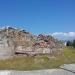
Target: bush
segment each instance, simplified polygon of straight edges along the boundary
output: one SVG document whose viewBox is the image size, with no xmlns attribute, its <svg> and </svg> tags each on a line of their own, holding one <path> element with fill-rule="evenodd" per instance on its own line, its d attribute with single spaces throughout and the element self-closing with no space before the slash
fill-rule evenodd
<svg viewBox="0 0 75 75">
<path fill-rule="evenodd" d="M 72 42 L 71 41 L 67 41 L 66 47 L 67 46 L 72 46 Z"/>
<path fill-rule="evenodd" d="M 72 44 L 75 49 L 75 40 L 73 40 L 73 44 Z"/>
<path fill-rule="evenodd" d="M 66 46 L 71 46 L 75 48 L 75 40 L 71 41 L 67 41 L 67 42 Z"/>
</svg>

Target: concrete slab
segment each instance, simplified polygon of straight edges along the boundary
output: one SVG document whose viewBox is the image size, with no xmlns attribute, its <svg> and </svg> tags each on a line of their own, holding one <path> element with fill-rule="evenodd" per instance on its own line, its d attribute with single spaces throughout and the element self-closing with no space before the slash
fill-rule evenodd
<svg viewBox="0 0 75 75">
<path fill-rule="evenodd" d="M 70 71 L 75 73 L 75 64 L 63 64 L 65 65 L 61 65 L 60 68 Z"/>
<path fill-rule="evenodd" d="M 75 73 L 70 72 L 62 69 L 49 69 L 47 70 L 41 70 L 29 71 L 0 71 L 0 75 L 75 75 Z"/>
<path fill-rule="evenodd" d="M 4 70 L 0 70 L 0 75 L 10 75 L 12 71 Z"/>
</svg>

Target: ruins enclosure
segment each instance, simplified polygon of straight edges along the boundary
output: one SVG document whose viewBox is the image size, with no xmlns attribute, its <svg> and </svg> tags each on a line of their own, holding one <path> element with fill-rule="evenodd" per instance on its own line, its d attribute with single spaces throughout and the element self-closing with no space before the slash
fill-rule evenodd
<svg viewBox="0 0 75 75">
<path fill-rule="evenodd" d="M 19 55 L 20 54 L 25 55 L 25 54 L 29 56 L 32 56 L 40 54 L 46 54 L 54 56 L 58 54 L 60 53 L 58 52 L 62 52 L 60 50 L 64 47 L 63 43 L 59 41 L 50 35 L 46 35 L 40 34 L 37 36 L 35 34 L 35 36 L 29 32 L 28 32 L 24 30 L 19 29 L 10 27 L 6 27 L 2 29 L 0 29 L 0 59 L 4 59 L 13 57 L 15 54 Z"/>
</svg>

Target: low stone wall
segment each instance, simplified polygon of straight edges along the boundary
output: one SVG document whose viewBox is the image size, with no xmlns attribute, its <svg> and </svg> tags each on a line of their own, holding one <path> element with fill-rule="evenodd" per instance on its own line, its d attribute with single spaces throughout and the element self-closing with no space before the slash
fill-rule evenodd
<svg viewBox="0 0 75 75">
<path fill-rule="evenodd" d="M 14 56 L 14 52 L 13 48 L 9 47 L 0 47 L 0 59 L 6 59 L 10 58 Z"/>
<path fill-rule="evenodd" d="M 28 57 L 30 54 L 30 56 L 34 55 L 32 56 L 42 54 L 47 54 L 52 56 L 56 56 L 56 55 L 60 54 L 61 51 L 59 49 L 55 49 L 45 48 L 38 48 L 34 49 L 30 47 L 26 48 L 22 48 L 22 46 L 18 46 L 20 47 L 17 47 L 15 51 L 17 52 L 14 54 L 19 55 L 25 55 L 25 53 Z"/>
</svg>

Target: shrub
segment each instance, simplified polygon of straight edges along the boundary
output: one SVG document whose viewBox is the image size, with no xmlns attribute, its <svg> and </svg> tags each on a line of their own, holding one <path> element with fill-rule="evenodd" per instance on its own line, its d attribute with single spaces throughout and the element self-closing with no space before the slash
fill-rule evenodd
<svg viewBox="0 0 75 75">
<path fill-rule="evenodd" d="M 75 49 L 75 40 L 73 40 L 73 44 L 72 44 Z"/>
</svg>

